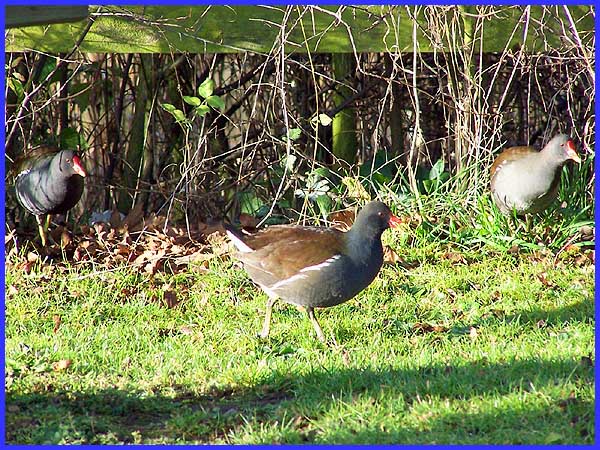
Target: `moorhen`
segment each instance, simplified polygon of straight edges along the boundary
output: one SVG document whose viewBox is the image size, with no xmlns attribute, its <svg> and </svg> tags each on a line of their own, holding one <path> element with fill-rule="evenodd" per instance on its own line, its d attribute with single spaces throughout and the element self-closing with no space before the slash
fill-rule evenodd
<svg viewBox="0 0 600 450">
<path fill-rule="evenodd" d="M 381 236 L 386 228 L 398 226 L 401 222 L 383 202 L 369 202 L 359 213 L 351 229 L 346 232 L 331 228 L 284 225 L 271 226 L 252 235 L 246 235 L 229 225 L 225 225 L 228 235 L 239 252 L 237 256 L 242 262 L 251 279 L 268 294 L 264 324 L 260 336 L 266 338 L 269 333 L 272 308 L 277 298 L 305 308 L 319 340 L 325 341 L 325 337 L 314 313 L 315 307 L 330 307 L 347 301 L 369 285 L 378 273 L 383 263 Z"/>
<path fill-rule="evenodd" d="M 581 160 L 571 139 L 565 134 L 559 134 L 550 140 L 542 150 L 538 152 L 534 148 L 527 146 L 512 147 L 505 150 L 497 157 L 491 168 L 491 191 L 493 200 L 503 214 L 508 215 L 515 211 L 517 215 L 533 214 L 542 211 L 549 206 L 557 196 L 562 166 L 571 159 L 579 163 Z"/>
<path fill-rule="evenodd" d="M 15 180 L 16 197 L 20 205 L 30 213 L 35 215 L 42 244 L 45 248 L 47 242 L 46 233 L 52 214 L 64 214 L 72 208 L 79 200 L 83 192 L 85 172 L 80 159 L 73 150 L 62 150 L 49 146 L 41 146 L 34 149 L 27 154 L 15 160 L 13 171 L 16 175 Z M 46 223 L 42 226 L 42 216 L 47 214 Z"/>
</svg>

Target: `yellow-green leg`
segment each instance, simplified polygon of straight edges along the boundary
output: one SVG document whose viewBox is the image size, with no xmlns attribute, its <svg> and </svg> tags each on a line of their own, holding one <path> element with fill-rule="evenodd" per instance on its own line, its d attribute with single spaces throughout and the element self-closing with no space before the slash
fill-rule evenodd
<svg viewBox="0 0 600 450">
<path fill-rule="evenodd" d="M 51 221 L 51 214 L 47 214 L 44 223 L 42 223 L 42 215 L 36 216 L 36 220 L 38 224 L 38 230 L 41 240 L 43 247 L 46 247 L 48 242 L 55 243 L 53 239 L 48 233 Z"/>
<path fill-rule="evenodd" d="M 316 332 L 318 338 L 321 342 L 325 342 L 325 336 L 318 322 L 314 313 L 314 309 L 312 307 L 308 307 L 306 308 L 308 316 Z"/>
<path fill-rule="evenodd" d="M 38 232 L 40 236 L 43 248 L 44 247 L 46 247 L 47 241 L 46 235 L 47 223 L 47 218 L 46 221 L 46 225 L 42 223 L 42 216 L 40 216 L 36 215 L 36 220 L 38 224 Z"/>
<path fill-rule="evenodd" d="M 265 318 L 264 320 L 263 327 L 259 336 L 262 338 L 267 338 L 269 334 L 270 330 L 270 323 L 272 311 L 273 306 L 277 299 L 277 297 L 273 297 L 269 296 L 266 306 Z"/>
</svg>

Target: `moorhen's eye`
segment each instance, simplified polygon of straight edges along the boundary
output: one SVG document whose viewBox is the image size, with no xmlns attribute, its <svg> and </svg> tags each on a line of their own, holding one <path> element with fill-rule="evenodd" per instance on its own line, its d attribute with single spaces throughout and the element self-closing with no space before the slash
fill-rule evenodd
<svg viewBox="0 0 600 450">
<path fill-rule="evenodd" d="M 70 159 L 68 159 L 64 160 L 68 163 L 70 163 Z"/>
</svg>

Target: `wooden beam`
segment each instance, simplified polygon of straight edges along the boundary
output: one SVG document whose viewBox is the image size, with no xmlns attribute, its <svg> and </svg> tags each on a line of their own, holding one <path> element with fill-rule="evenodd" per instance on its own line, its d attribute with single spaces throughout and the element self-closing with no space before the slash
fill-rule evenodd
<svg viewBox="0 0 600 450">
<path fill-rule="evenodd" d="M 80 21 L 88 17 L 88 6 L 6 6 L 5 11 L 5 27 L 10 28 L 30 26 Z"/>
<path fill-rule="evenodd" d="M 418 21 L 416 38 L 420 52 L 452 50 L 445 41 L 435 42 L 427 15 L 435 11 L 434 7 L 406 7 L 394 5 L 363 6 L 359 7 L 332 5 L 319 7 L 301 6 L 136 6 L 127 7 L 115 6 L 90 6 L 90 14 L 98 13 L 92 26 L 80 46 L 81 52 L 120 53 L 227 53 L 250 52 L 268 54 L 282 34 L 281 29 L 285 28 L 285 52 L 295 53 L 413 52 L 412 23 Z M 594 37 L 593 7 L 588 5 L 568 6 L 572 22 L 566 15 L 562 6 L 532 6 L 526 15 L 524 6 L 493 6 L 493 14 L 479 15 L 479 6 L 464 6 L 465 13 L 473 17 L 481 17 L 481 27 L 486 33 L 474 32 L 473 43 L 485 52 L 499 52 L 518 46 L 529 52 L 544 52 L 564 46 L 566 39 L 573 40 L 572 24 L 577 28 L 578 37 L 586 46 Z M 62 23 L 9 29 L 5 35 L 5 52 L 17 52 L 31 49 L 51 53 L 68 52 L 79 38 L 86 23 Z M 51 7 L 30 7 L 44 10 Z"/>
</svg>

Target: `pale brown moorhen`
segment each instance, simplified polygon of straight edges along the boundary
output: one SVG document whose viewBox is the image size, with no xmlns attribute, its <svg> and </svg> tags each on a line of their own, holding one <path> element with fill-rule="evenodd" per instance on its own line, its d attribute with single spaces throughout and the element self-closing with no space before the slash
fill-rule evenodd
<svg viewBox="0 0 600 450">
<path fill-rule="evenodd" d="M 571 139 L 565 134 L 559 134 L 550 140 L 540 152 L 529 146 L 512 147 L 505 150 L 497 157 L 491 168 L 491 191 L 493 200 L 503 214 L 508 215 L 514 211 L 518 215 L 532 214 L 542 211 L 550 205 L 557 196 L 562 166 L 571 159 L 579 163 L 581 160 Z"/>
<path fill-rule="evenodd" d="M 62 150 L 49 146 L 39 146 L 15 161 L 12 171 L 16 173 L 15 182 L 16 197 L 21 206 L 36 217 L 39 233 L 44 247 L 47 243 L 46 232 L 52 214 L 63 214 L 70 210 L 80 200 L 84 187 L 84 178 L 86 174 L 80 159 L 73 150 Z M 45 225 L 42 224 L 42 216 L 48 214 Z"/>
<path fill-rule="evenodd" d="M 284 225 L 271 226 L 252 235 L 245 235 L 229 225 L 225 225 L 227 233 L 239 252 L 237 256 L 242 262 L 251 279 L 268 294 L 264 324 L 260 336 L 266 338 L 269 333 L 272 308 L 277 298 L 305 308 L 319 339 L 325 342 L 325 337 L 314 313 L 314 308 L 334 306 L 349 300 L 370 284 L 380 270 L 383 260 L 381 236 L 386 228 L 398 226 L 401 222 L 383 202 L 369 202 L 359 213 L 351 229 L 346 232 L 331 228 Z"/>
</svg>

